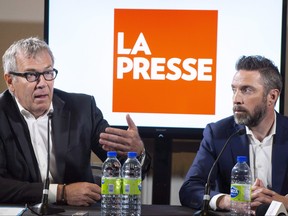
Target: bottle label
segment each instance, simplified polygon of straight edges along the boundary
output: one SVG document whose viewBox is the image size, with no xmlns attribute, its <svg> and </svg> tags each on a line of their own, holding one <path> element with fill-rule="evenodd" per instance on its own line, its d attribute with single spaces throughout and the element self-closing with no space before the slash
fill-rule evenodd
<svg viewBox="0 0 288 216">
<path fill-rule="evenodd" d="M 251 200 L 251 185 L 247 184 L 231 184 L 231 192 L 230 190 L 231 199 L 232 201 L 245 202 L 250 202 Z"/>
<path fill-rule="evenodd" d="M 139 179 L 123 179 L 123 194 L 128 195 L 139 195 L 141 194 L 142 186 L 141 182 L 141 178 L 137 178 Z"/>
<path fill-rule="evenodd" d="M 120 178 L 110 177 L 102 177 L 101 182 L 101 193 L 104 194 L 111 194 L 120 195 L 121 193 L 121 180 Z"/>
</svg>

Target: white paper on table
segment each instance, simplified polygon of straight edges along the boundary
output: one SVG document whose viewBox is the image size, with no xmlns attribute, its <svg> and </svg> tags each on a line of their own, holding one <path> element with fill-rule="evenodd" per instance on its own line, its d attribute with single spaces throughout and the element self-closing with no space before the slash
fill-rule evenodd
<svg viewBox="0 0 288 216">
<path fill-rule="evenodd" d="M 26 208 L 20 207 L 0 207 L 0 216 L 17 216 L 22 214 L 22 213 L 25 209 Z"/>
</svg>

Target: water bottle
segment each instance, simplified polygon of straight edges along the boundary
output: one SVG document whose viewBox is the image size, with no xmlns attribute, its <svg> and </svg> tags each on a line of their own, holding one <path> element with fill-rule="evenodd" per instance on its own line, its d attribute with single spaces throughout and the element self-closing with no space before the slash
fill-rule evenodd
<svg viewBox="0 0 288 216">
<path fill-rule="evenodd" d="M 121 214 L 121 164 L 117 158 L 117 153 L 114 151 L 111 151 L 107 152 L 107 158 L 104 162 L 102 166 L 101 190 L 102 197 L 101 204 L 101 215 L 104 216 L 120 216 Z"/>
<path fill-rule="evenodd" d="M 128 152 L 128 157 L 124 164 L 123 163 L 121 175 L 122 177 L 122 215 L 125 216 L 140 216 L 141 214 L 141 191 L 142 187 L 141 172 L 141 165 L 137 159 L 137 157 L 136 159 L 137 153 L 135 152 Z"/>
<path fill-rule="evenodd" d="M 250 168 L 247 163 L 247 157 L 245 156 L 238 156 L 236 165 L 233 168 L 231 172 L 231 189 L 230 193 L 231 197 L 231 215 L 244 216 L 249 216 L 250 214 L 251 202 L 251 191 L 252 177 Z"/>
</svg>

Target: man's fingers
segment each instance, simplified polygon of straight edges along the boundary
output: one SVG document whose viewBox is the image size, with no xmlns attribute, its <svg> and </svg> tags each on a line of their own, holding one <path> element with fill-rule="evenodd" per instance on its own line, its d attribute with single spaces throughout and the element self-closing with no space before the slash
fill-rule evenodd
<svg viewBox="0 0 288 216">
<path fill-rule="evenodd" d="M 137 127 L 129 114 L 126 115 L 126 120 L 128 125 L 128 129 L 134 130 L 138 130 Z"/>
</svg>

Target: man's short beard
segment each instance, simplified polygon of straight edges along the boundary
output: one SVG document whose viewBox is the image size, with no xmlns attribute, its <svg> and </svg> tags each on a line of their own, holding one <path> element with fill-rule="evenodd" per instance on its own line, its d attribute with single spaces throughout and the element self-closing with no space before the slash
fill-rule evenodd
<svg viewBox="0 0 288 216">
<path fill-rule="evenodd" d="M 267 110 L 266 104 L 266 100 L 264 100 L 262 104 L 256 106 L 254 110 L 253 109 L 253 114 L 252 114 L 248 112 L 247 111 L 241 114 L 235 114 L 235 111 L 234 114 L 234 119 L 237 124 L 240 124 L 245 125 L 248 127 L 254 127 L 258 125 L 262 120 L 266 114 Z"/>
<path fill-rule="evenodd" d="M 248 125 L 251 120 L 251 117 L 248 113 L 236 114 L 234 112 L 234 118 L 236 123 L 241 125 L 245 125 L 249 126 Z"/>
</svg>

